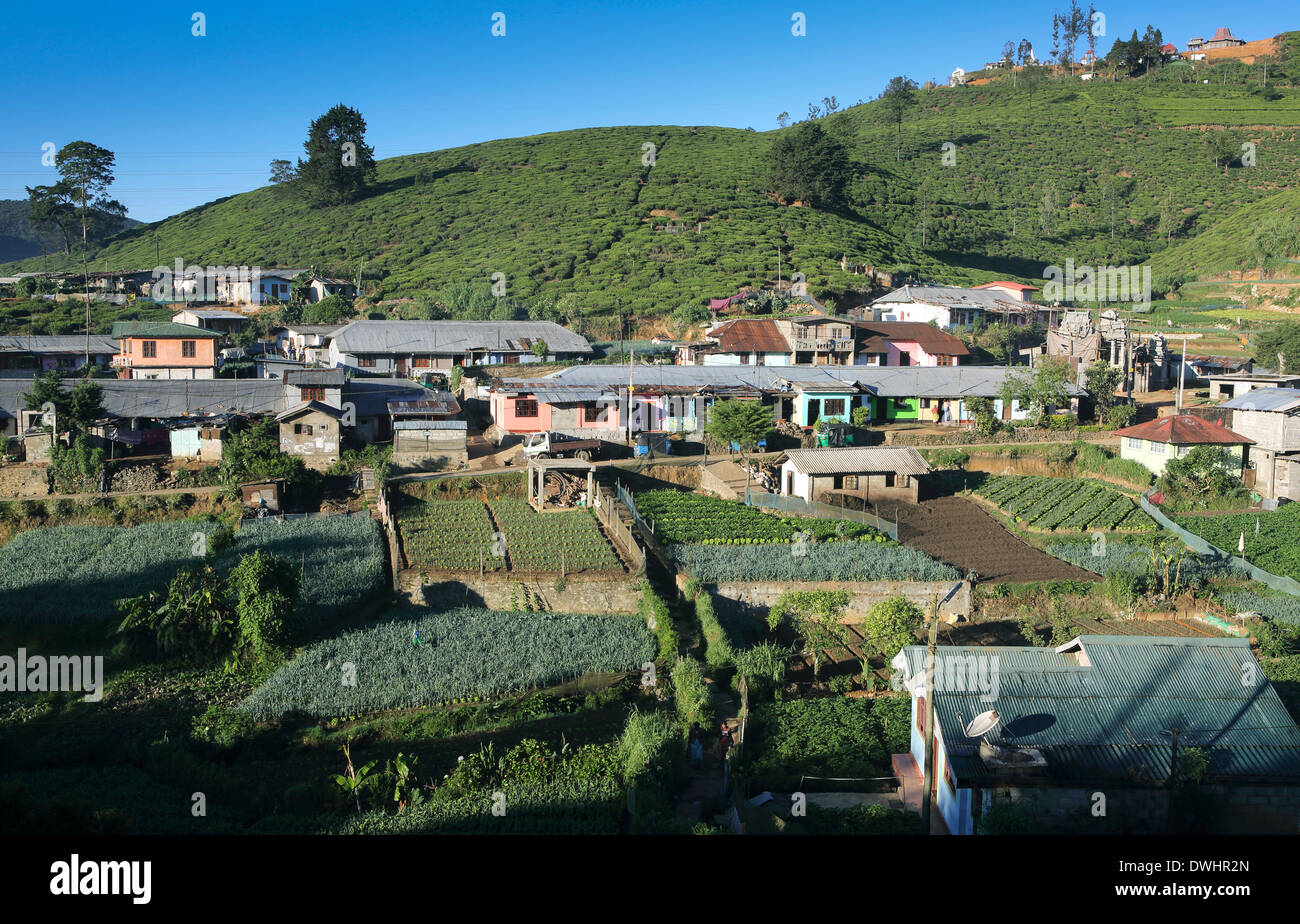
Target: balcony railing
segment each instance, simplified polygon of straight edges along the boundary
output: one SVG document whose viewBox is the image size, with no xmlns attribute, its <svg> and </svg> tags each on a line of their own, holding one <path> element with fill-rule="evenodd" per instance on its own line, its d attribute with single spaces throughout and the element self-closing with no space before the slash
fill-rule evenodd
<svg viewBox="0 0 1300 924">
<path fill-rule="evenodd" d="M 853 340 L 845 337 L 844 339 L 796 339 L 794 342 L 796 351 L 841 351 L 852 350 Z"/>
</svg>

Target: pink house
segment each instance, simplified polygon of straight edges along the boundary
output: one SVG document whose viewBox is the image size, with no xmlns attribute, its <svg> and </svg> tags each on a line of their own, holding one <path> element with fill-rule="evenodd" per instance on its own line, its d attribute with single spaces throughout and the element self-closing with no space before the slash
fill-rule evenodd
<svg viewBox="0 0 1300 924">
<path fill-rule="evenodd" d="M 855 346 L 854 365 L 901 366 L 958 366 L 970 352 L 960 339 L 930 324 L 915 322 L 863 322 L 855 323 L 855 333 L 860 339 Z"/>
<path fill-rule="evenodd" d="M 528 392 L 509 392 L 493 391 L 490 401 L 492 419 L 499 428 L 508 433 L 526 434 L 545 431 L 551 429 L 551 405 Z"/>
</svg>

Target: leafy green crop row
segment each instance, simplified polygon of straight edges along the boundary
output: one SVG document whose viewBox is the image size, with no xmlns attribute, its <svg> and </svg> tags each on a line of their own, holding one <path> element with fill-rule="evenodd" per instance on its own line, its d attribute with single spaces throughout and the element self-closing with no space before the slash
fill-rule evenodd
<svg viewBox="0 0 1300 924">
<path fill-rule="evenodd" d="M 1275 511 L 1241 514 L 1194 516 L 1179 516 L 1174 518 L 1179 525 L 1228 553 L 1235 554 L 1244 535 L 1247 561 L 1271 573 L 1300 580 L 1300 504 L 1286 504 Z"/>
<path fill-rule="evenodd" d="M 730 545 L 739 544 L 790 543 L 799 533 L 818 540 L 855 539 L 883 542 L 890 541 L 888 536 L 868 526 L 841 520 L 774 516 L 737 502 L 678 490 L 664 489 L 637 493 L 635 502 L 642 517 L 653 523 L 656 537 L 663 541 L 685 543 Z"/>
<path fill-rule="evenodd" d="M 1005 512 L 1023 523 L 1043 529 L 1094 530 L 1146 530 L 1154 528 L 1154 522 L 1127 496 L 1103 484 L 1082 479 L 1019 475 L 990 477 L 975 493 L 996 504 Z"/>
</svg>

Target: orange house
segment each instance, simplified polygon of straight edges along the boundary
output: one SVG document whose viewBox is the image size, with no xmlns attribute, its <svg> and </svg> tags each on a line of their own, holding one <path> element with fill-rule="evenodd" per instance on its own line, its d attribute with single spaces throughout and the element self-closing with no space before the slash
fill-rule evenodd
<svg viewBox="0 0 1300 924">
<path fill-rule="evenodd" d="M 215 377 L 217 343 L 223 336 L 218 332 L 174 322 L 116 325 L 113 334 L 119 341 L 119 351 L 112 363 L 120 378 L 143 379 L 210 379 Z"/>
</svg>

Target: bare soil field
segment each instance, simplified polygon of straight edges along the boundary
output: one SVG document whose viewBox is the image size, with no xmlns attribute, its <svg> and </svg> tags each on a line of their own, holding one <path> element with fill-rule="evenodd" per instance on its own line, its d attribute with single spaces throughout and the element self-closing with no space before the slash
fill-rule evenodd
<svg viewBox="0 0 1300 924">
<path fill-rule="evenodd" d="M 892 520 L 897 515 L 900 541 L 954 566 L 964 573 L 974 569 L 980 582 L 1024 583 L 1061 580 L 1100 580 L 1097 575 L 1047 555 L 1016 537 L 971 501 L 955 496 L 945 496 L 923 501 L 920 505 L 897 504 L 897 514 L 892 504 L 881 505 L 880 514 Z"/>
</svg>

